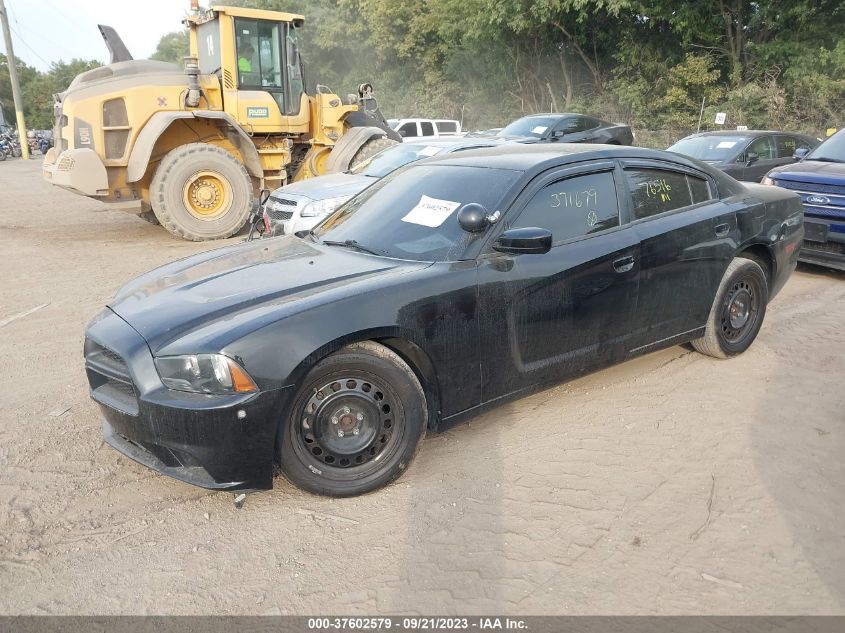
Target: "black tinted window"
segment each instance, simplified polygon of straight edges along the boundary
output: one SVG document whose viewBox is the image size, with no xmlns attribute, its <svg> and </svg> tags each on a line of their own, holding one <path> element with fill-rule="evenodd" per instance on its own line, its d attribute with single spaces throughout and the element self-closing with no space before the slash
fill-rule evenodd
<svg viewBox="0 0 845 633">
<path fill-rule="evenodd" d="M 420 122 L 421 130 L 421 136 L 434 136 L 434 128 L 432 122 Z"/>
<path fill-rule="evenodd" d="M 635 219 L 640 219 L 705 201 L 712 198 L 709 184 L 705 180 L 674 171 L 651 169 L 626 169 L 625 173 L 631 195 Z"/>
<path fill-rule="evenodd" d="M 398 133 L 404 137 L 414 137 L 418 136 L 417 131 L 417 124 L 414 122 L 409 122 L 404 124 L 397 129 Z"/>
<path fill-rule="evenodd" d="M 610 171 L 573 177 L 547 185 L 536 193 L 513 224 L 514 228 L 537 227 L 548 229 L 552 232 L 554 243 L 618 226 L 619 222 L 618 203 L 613 175 Z"/>
</svg>

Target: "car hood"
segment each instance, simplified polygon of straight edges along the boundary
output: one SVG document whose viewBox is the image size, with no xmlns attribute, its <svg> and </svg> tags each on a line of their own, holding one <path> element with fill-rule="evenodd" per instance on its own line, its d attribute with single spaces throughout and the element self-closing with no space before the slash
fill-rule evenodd
<svg viewBox="0 0 845 633">
<path fill-rule="evenodd" d="M 272 198 L 284 198 L 286 194 L 301 196 L 314 200 L 320 200 L 338 197 L 355 195 L 378 179 L 369 176 L 344 173 L 337 173 L 308 179 L 290 184 L 273 192 Z"/>
<path fill-rule="evenodd" d="M 805 160 L 801 162 L 778 168 L 769 173 L 769 177 L 789 181 L 845 186 L 845 163 L 836 163 L 820 161 Z"/>
<path fill-rule="evenodd" d="M 333 300 L 336 291 L 350 292 L 348 286 L 388 275 L 400 274 L 428 266 L 428 262 L 412 262 L 373 256 L 342 247 L 326 246 L 290 236 L 285 236 L 240 244 L 195 255 L 153 270 L 133 280 L 120 289 L 108 306 L 144 337 L 153 353 L 200 327 L 213 330 L 219 347 L 260 326 L 319 303 Z M 221 327 L 211 327 L 216 321 Z"/>
</svg>

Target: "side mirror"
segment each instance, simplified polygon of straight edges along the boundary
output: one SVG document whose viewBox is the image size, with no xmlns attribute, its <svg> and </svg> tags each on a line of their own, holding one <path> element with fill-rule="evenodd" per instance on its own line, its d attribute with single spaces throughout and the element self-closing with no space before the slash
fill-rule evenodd
<svg viewBox="0 0 845 633">
<path fill-rule="evenodd" d="M 792 156 L 793 160 L 799 161 L 803 159 L 808 154 L 810 150 L 807 148 L 797 148 L 794 152 Z"/>
<path fill-rule="evenodd" d="M 746 165 L 749 166 L 758 161 L 759 157 L 758 153 L 754 152 L 747 152 L 746 157 Z"/>
<path fill-rule="evenodd" d="M 560 129 L 561 130 L 556 130 L 551 133 L 550 138 L 554 140 L 555 140 L 559 139 L 563 137 L 567 134 L 566 130 Z"/>
<path fill-rule="evenodd" d="M 458 211 L 457 218 L 459 224 L 463 230 L 473 233 L 481 232 L 489 226 L 491 221 L 486 208 L 482 205 L 477 203 L 469 203 L 462 206 Z"/>
<path fill-rule="evenodd" d="M 545 254 L 551 249 L 552 241 L 552 233 L 546 229 L 533 227 L 505 230 L 493 244 L 493 249 L 499 252 L 515 254 Z"/>
</svg>

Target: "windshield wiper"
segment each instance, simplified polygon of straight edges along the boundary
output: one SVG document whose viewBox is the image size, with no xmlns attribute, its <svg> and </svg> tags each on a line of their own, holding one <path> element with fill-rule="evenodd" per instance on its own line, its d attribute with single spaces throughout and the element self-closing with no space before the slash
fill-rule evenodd
<svg viewBox="0 0 845 633">
<path fill-rule="evenodd" d="M 829 157 L 809 157 L 807 160 L 819 161 L 822 162 L 841 163 L 845 163 L 845 160 Z"/>
<path fill-rule="evenodd" d="M 348 239 L 343 241 L 339 241 L 325 240 L 321 242 L 323 245 L 334 246 L 340 246 L 355 249 L 370 254 L 379 256 L 385 254 L 384 251 L 380 251 L 361 245 L 356 240 Z"/>
</svg>

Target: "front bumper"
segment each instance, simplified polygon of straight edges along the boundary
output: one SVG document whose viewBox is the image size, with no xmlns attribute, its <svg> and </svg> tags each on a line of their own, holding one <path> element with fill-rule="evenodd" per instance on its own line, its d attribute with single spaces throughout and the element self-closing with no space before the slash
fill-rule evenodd
<svg viewBox="0 0 845 633">
<path fill-rule="evenodd" d="M 108 444 L 130 458 L 158 472 L 204 488 L 226 490 L 252 490 L 272 488 L 276 436 L 280 411 L 289 390 L 283 389 L 264 391 L 253 394 L 211 395 L 172 391 L 160 384 L 149 349 L 141 336 L 115 313 L 108 311 L 105 316 L 89 325 L 86 335 L 86 364 L 91 396 L 100 406 L 103 417 L 103 437 Z"/>
<path fill-rule="evenodd" d="M 86 196 L 99 196 L 108 194 L 109 187 L 106 169 L 100 157 L 91 149 L 81 149 L 65 150 L 58 154 L 52 147 L 47 153 L 42 164 L 42 173 L 45 180 L 55 185 Z"/>
<path fill-rule="evenodd" d="M 839 270 L 845 270 L 845 222 L 838 220 L 831 220 L 823 218 L 805 216 L 804 222 L 805 234 L 798 261 L 823 266 Z"/>
</svg>

